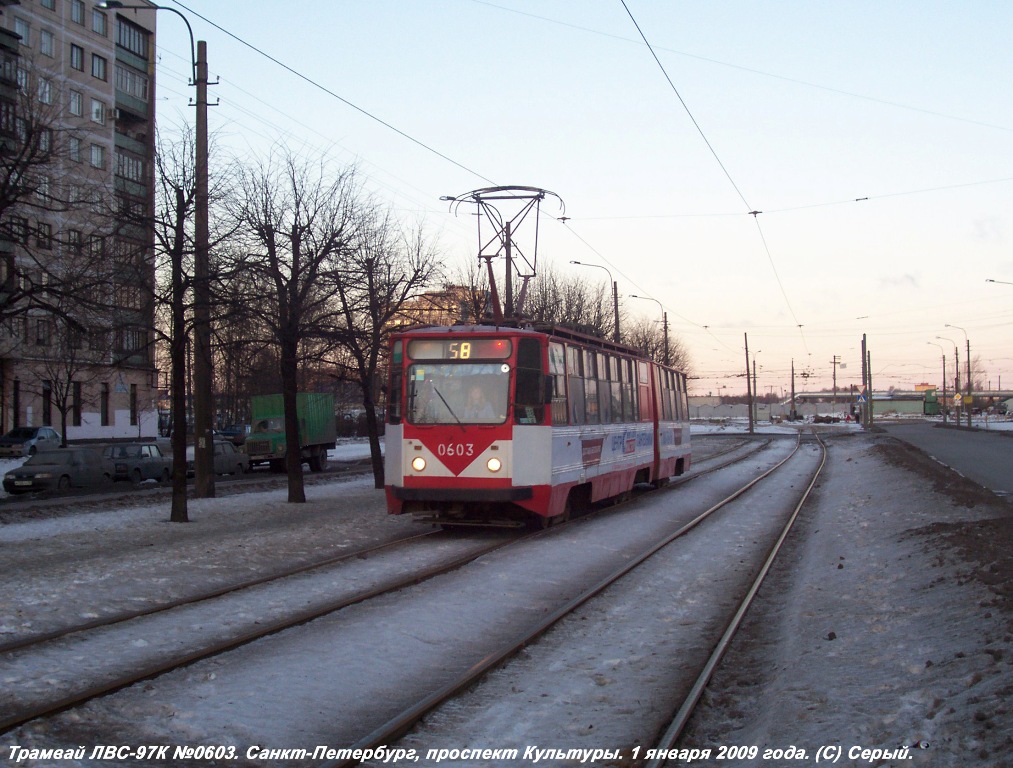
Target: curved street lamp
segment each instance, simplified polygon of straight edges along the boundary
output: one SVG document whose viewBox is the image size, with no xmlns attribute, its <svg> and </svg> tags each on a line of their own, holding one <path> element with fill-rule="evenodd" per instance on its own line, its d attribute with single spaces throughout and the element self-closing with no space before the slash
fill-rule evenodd
<svg viewBox="0 0 1013 768">
<path fill-rule="evenodd" d="M 153 4 L 126 4 L 118 0 L 104 0 L 95 7 L 114 10 L 131 10 L 168 11 L 180 17 L 186 25 L 191 46 L 192 83 L 196 88 L 196 103 L 194 166 L 194 276 L 193 285 L 194 299 L 193 322 L 195 343 L 193 368 L 194 388 L 194 450 L 195 497 L 215 497 L 215 477 L 213 465 L 213 389 L 210 321 L 208 151 L 207 99 L 208 73 L 205 40 L 194 42 L 193 30 L 186 16 L 175 8 Z M 174 424 L 173 433 L 179 426 Z"/>
<path fill-rule="evenodd" d="M 621 343 L 619 316 L 619 304 L 617 283 L 613 278 L 612 273 L 605 267 L 601 265 L 585 263 L 580 261 L 570 260 L 570 264 L 602 269 L 607 272 L 612 283 L 614 312 L 614 329 L 613 340 L 617 343 Z"/>
<path fill-rule="evenodd" d="M 640 299 L 654 301 L 661 308 L 663 315 L 663 329 L 664 337 L 663 352 L 665 365 L 670 365 L 669 354 L 668 323 L 667 318 L 667 312 L 659 300 L 649 297 L 630 294 L 630 298 Z"/>
</svg>

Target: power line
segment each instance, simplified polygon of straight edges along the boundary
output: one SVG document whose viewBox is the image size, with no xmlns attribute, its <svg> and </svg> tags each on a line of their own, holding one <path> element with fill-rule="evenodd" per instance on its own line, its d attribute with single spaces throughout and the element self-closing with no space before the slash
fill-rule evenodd
<svg viewBox="0 0 1013 768">
<path fill-rule="evenodd" d="M 320 83 L 292 68 L 259 48 L 235 35 L 199 13 L 186 6 L 178 0 L 171 1 L 194 16 L 201 19 L 219 31 L 306 82 L 411 142 L 457 167 L 491 184 L 496 185 L 494 181 L 397 128 L 391 124 L 346 99 Z"/>
<path fill-rule="evenodd" d="M 744 196 L 712 145 L 668 74 L 644 33 L 624 0 L 619 0 L 622 4 L 645 44 L 691 121 L 724 174 L 748 210 L 752 208 Z"/>
</svg>

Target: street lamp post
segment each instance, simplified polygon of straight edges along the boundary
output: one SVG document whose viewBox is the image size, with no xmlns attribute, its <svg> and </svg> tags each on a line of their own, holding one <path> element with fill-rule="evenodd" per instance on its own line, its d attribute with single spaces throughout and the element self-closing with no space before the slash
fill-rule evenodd
<svg viewBox="0 0 1013 768">
<path fill-rule="evenodd" d="M 663 349 L 664 361 L 665 365 L 670 365 L 669 354 L 668 323 L 667 318 L 667 312 L 659 300 L 650 297 L 634 295 L 629 295 L 630 298 L 643 299 L 653 301 L 661 308 L 663 315 L 663 334 L 664 332 Z"/>
<path fill-rule="evenodd" d="M 957 404 L 957 412 L 955 416 L 955 422 L 959 427 L 961 409 L 963 408 L 962 400 L 959 395 L 960 386 L 959 377 L 959 348 L 954 340 L 936 335 L 937 339 L 949 341 L 954 347 L 955 366 L 954 364 L 955 373 L 954 396 L 955 404 Z"/>
<path fill-rule="evenodd" d="M 574 260 L 570 260 L 570 264 L 603 269 L 606 271 L 612 284 L 613 294 L 614 320 L 614 329 L 613 340 L 617 343 L 621 343 L 619 316 L 619 304 L 617 283 L 613 278 L 611 273 L 605 266 L 594 264 L 590 264 Z"/>
<path fill-rule="evenodd" d="M 961 330 L 965 336 L 966 348 L 966 353 L 967 395 L 969 400 L 973 401 L 973 396 L 970 353 L 969 338 L 965 329 L 951 324 L 944 324 L 945 327 L 949 327 Z M 967 426 L 972 427 L 972 403 L 969 401 L 967 409 Z"/>
<path fill-rule="evenodd" d="M 946 376 L 945 353 L 944 347 L 934 342 L 928 341 L 928 344 L 936 346 L 940 348 L 942 357 L 942 380 L 943 384 L 942 399 L 942 412 L 944 426 L 947 422 L 946 403 Z"/>
<path fill-rule="evenodd" d="M 175 8 L 155 4 L 141 5 L 128 5 L 118 0 L 105 0 L 96 6 L 105 9 L 170 11 L 180 17 L 187 27 L 191 49 L 192 83 L 196 88 L 195 152 L 194 165 L 195 182 L 194 247 L 194 375 L 195 497 L 215 497 L 215 477 L 213 469 L 213 448 L 212 429 L 213 409 L 210 323 L 208 149 L 207 98 L 208 72 L 205 41 L 197 41 L 195 47 L 193 30 L 186 16 Z"/>
</svg>

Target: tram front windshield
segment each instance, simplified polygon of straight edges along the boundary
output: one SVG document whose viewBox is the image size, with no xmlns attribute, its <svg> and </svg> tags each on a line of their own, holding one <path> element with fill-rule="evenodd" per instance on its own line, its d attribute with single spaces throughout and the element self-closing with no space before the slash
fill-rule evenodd
<svg viewBox="0 0 1013 768">
<path fill-rule="evenodd" d="M 407 373 L 407 394 L 406 413 L 408 421 L 415 424 L 501 424 L 506 420 L 509 385 L 509 366 L 499 363 L 417 363 L 409 366 Z"/>
</svg>

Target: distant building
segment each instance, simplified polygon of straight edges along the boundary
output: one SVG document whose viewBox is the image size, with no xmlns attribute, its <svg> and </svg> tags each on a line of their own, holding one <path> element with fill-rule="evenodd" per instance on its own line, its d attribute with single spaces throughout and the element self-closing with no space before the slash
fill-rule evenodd
<svg viewBox="0 0 1013 768">
<path fill-rule="evenodd" d="M 489 297 L 487 291 L 466 286 L 447 285 L 443 289 L 424 293 L 414 300 L 405 303 L 392 324 L 398 327 L 407 327 L 419 325 L 452 325 L 458 323 L 474 323 L 489 314 Z"/>
<path fill-rule="evenodd" d="M 150 220 L 154 202 L 155 76 L 155 10 L 99 10 L 91 0 L 0 0 L 0 132 L 6 151 L 0 154 L 0 170 L 8 181 L 17 170 L 10 158 L 19 141 L 34 128 L 47 158 L 33 168 L 34 199 L 0 199 L 0 254 L 2 261 L 0 315 L 0 432 L 20 425 L 60 425 L 65 412 L 68 440 L 152 436 L 157 432 L 157 397 L 153 350 L 154 246 Z M 72 264 L 110 276 L 81 292 L 97 291 L 87 312 L 82 301 L 70 309 L 40 300 L 55 276 L 67 274 Z M 131 5 L 150 5 L 144 0 L 132 0 Z"/>
</svg>

